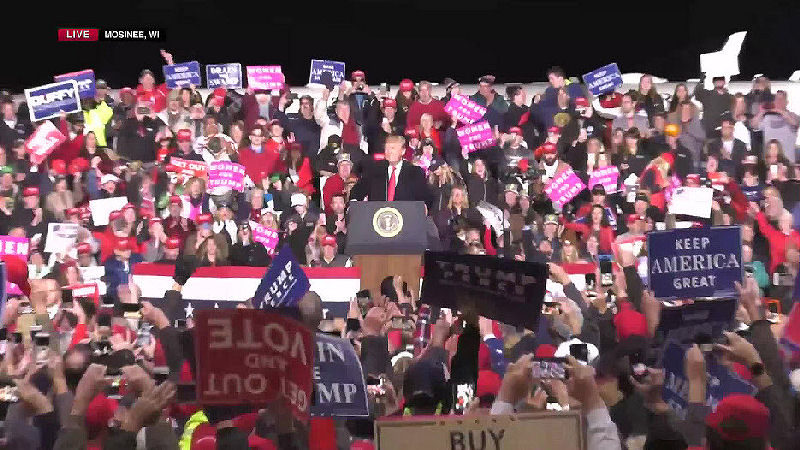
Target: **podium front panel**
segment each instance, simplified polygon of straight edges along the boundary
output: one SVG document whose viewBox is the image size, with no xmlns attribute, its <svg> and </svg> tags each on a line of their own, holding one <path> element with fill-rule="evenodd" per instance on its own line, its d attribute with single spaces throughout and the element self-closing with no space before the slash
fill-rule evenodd
<svg viewBox="0 0 800 450">
<path fill-rule="evenodd" d="M 350 255 L 421 255 L 425 251 L 427 244 L 427 224 L 424 203 L 400 201 L 384 202 L 351 202 L 348 207 L 347 228 L 348 227 L 346 253 Z"/>
</svg>

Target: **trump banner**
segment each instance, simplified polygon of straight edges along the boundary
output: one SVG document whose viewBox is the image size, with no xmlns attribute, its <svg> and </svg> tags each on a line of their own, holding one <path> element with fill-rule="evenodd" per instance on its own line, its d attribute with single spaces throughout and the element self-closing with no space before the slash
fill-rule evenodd
<svg viewBox="0 0 800 450">
<path fill-rule="evenodd" d="M 481 149 L 493 146 L 495 142 L 494 134 L 491 125 L 486 121 L 482 121 L 477 123 L 469 125 L 465 125 L 456 129 L 456 134 L 462 149 L 462 151 L 471 152 Z"/>
<path fill-rule="evenodd" d="M 322 86 L 326 85 L 321 79 L 323 73 L 330 73 L 332 82 L 337 85 L 346 79 L 345 76 L 345 62 L 312 59 L 311 64 L 309 78 L 309 85 Z"/>
<path fill-rule="evenodd" d="M 242 82 L 243 76 L 240 63 L 230 63 L 226 64 L 214 64 L 206 65 L 206 84 L 207 88 L 212 89 L 218 88 L 237 89 L 242 87 Z"/>
<path fill-rule="evenodd" d="M 54 76 L 54 82 L 60 82 L 70 80 L 74 80 L 77 84 L 80 98 L 95 98 L 95 75 L 93 69 L 87 69 L 81 71 L 73 72 Z"/>
<path fill-rule="evenodd" d="M 597 96 L 614 90 L 623 84 L 621 72 L 618 68 L 616 63 L 612 63 L 583 75 L 582 78 L 587 87 L 593 95 Z"/>
<path fill-rule="evenodd" d="M 27 260 L 30 248 L 29 239 L 26 237 L 17 237 L 2 235 L 4 236 L 0 236 L 0 255 L 10 255 L 19 256 L 26 260 Z"/>
<path fill-rule="evenodd" d="M 296 418 L 305 421 L 309 417 L 310 397 L 312 392 L 313 336 L 308 328 L 301 323 L 279 314 L 250 309 L 234 309 L 230 310 L 204 310 L 196 313 L 194 333 L 197 374 L 197 400 L 203 404 L 212 405 L 240 404 L 263 405 L 279 399 L 285 400 Z"/>
<path fill-rule="evenodd" d="M 80 98 L 78 83 L 74 80 L 70 79 L 65 81 L 52 83 L 24 90 L 27 103 L 29 108 L 31 121 L 36 122 L 46 119 L 59 116 L 61 112 L 70 113 L 81 111 Z"/>
<path fill-rule="evenodd" d="M 548 268 L 546 264 L 502 259 L 477 255 L 458 255 L 446 252 L 429 252 L 425 252 L 425 269 L 422 287 L 421 302 L 433 305 L 459 310 L 468 305 L 474 306 L 479 314 L 499 321 L 536 330 L 549 276 Z"/>
<path fill-rule="evenodd" d="M 207 163 L 203 161 L 186 160 L 181 158 L 171 157 L 168 166 L 173 166 L 167 168 L 167 171 L 172 171 L 188 177 L 205 177 L 208 173 L 209 168 Z"/>
<path fill-rule="evenodd" d="M 293 254 L 287 243 L 282 248 L 278 254 L 273 260 L 262 281 L 256 290 L 254 297 L 254 306 L 261 308 L 291 307 L 296 306 L 300 299 L 311 287 L 308 279 Z"/>
<path fill-rule="evenodd" d="M 445 106 L 445 112 L 449 113 L 453 117 L 462 123 L 471 124 L 481 119 L 486 114 L 487 109 L 465 96 L 454 94 Z"/>
<path fill-rule="evenodd" d="M 312 416 L 345 417 L 365 417 L 369 415 L 366 390 L 361 364 L 352 344 L 348 340 L 337 338 L 317 332 L 315 342 L 315 352 L 313 377 L 314 389 L 314 395 L 310 409 Z"/>
<path fill-rule="evenodd" d="M 650 288 L 658 298 L 729 297 L 736 295 L 734 282 L 741 282 L 743 275 L 741 248 L 741 230 L 737 225 L 728 227 L 709 227 L 678 229 L 667 231 L 655 231 L 648 233 L 648 267 Z"/>
<path fill-rule="evenodd" d="M 603 168 L 595 170 L 591 174 L 588 183 L 588 187 L 589 189 L 598 184 L 602 185 L 604 187 L 606 194 L 616 193 L 618 189 L 619 169 L 615 166 L 608 166 Z"/>
<path fill-rule="evenodd" d="M 556 207 L 560 208 L 578 195 L 582 191 L 586 188 L 580 178 L 576 175 L 572 169 L 568 169 L 554 177 L 545 188 L 546 193 Z"/>
<path fill-rule="evenodd" d="M 196 61 L 192 61 L 170 65 L 165 65 L 162 67 L 166 85 L 168 88 L 173 89 L 191 85 L 198 87 L 202 85 L 201 71 L 199 63 Z"/>
<path fill-rule="evenodd" d="M 664 353 L 664 384 L 662 392 L 662 398 L 675 412 L 679 419 L 686 419 L 688 401 L 688 380 L 684 372 L 684 362 L 685 348 L 671 343 Z M 726 396 L 733 394 L 755 395 L 756 390 L 754 386 L 741 378 L 719 362 L 715 356 L 711 355 L 706 358 L 707 386 L 705 404 L 715 410 L 718 403 Z"/>
<path fill-rule="evenodd" d="M 37 165 L 42 164 L 50 153 L 58 146 L 65 142 L 67 138 L 51 121 L 47 120 L 37 127 L 33 134 L 26 140 L 25 145 L 26 152 L 30 155 L 30 160 L 33 165 Z"/>
<path fill-rule="evenodd" d="M 274 255 L 275 249 L 279 241 L 279 235 L 277 230 L 271 229 L 261 225 L 251 220 L 249 224 L 253 234 L 253 240 L 262 244 L 270 255 Z"/>
<path fill-rule="evenodd" d="M 229 188 L 241 192 L 244 190 L 244 185 L 245 167 L 239 164 L 226 161 L 214 161 L 209 164 L 209 173 L 208 188 L 211 189 L 221 187 Z"/>
<path fill-rule="evenodd" d="M 248 83 L 248 87 L 253 89 L 274 90 L 279 90 L 284 86 L 285 80 L 284 73 L 282 75 L 281 66 L 246 66 Z"/>
</svg>

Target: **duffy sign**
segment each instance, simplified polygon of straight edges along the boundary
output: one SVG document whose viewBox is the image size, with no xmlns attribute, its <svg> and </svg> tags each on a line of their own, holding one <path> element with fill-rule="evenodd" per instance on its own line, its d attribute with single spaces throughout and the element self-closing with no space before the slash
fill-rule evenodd
<svg viewBox="0 0 800 450">
<path fill-rule="evenodd" d="M 304 420 L 308 419 L 312 386 L 311 376 L 314 363 L 312 333 L 300 323 L 282 315 L 249 309 L 212 309 L 194 312 L 196 322 L 195 347 L 197 359 L 197 400 L 205 404 L 264 404 L 280 399 L 284 400 L 298 419 Z"/>
<path fill-rule="evenodd" d="M 648 233 L 648 265 L 650 286 L 657 298 L 726 297 L 735 296 L 734 282 L 742 280 L 743 271 L 741 253 L 741 235 L 739 227 L 702 227 Z"/>
</svg>

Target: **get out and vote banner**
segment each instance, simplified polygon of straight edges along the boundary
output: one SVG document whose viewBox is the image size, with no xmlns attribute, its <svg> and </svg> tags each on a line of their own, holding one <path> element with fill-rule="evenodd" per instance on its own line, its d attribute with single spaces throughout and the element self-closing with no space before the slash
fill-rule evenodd
<svg viewBox="0 0 800 450">
<path fill-rule="evenodd" d="M 344 339 L 334 337 L 317 332 L 315 339 L 314 348 L 315 352 L 313 377 L 314 389 L 314 400 L 310 408 L 312 416 L 351 417 L 367 417 L 369 413 L 365 383 L 359 358 L 350 342 Z"/>
<path fill-rule="evenodd" d="M 649 285 L 657 298 L 730 297 L 736 295 L 734 281 L 742 281 L 743 271 L 741 252 L 741 232 L 738 226 L 731 227 L 708 227 L 679 229 L 667 231 L 655 231 L 648 233 L 648 259 Z"/>
<path fill-rule="evenodd" d="M 206 82 L 207 88 L 212 89 L 220 87 L 230 89 L 237 89 L 242 87 L 242 72 L 240 63 L 231 63 L 227 64 L 214 64 L 206 65 Z"/>
<path fill-rule="evenodd" d="M 546 193 L 556 207 L 560 208 L 578 195 L 586 187 L 581 180 L 572 169 L 568 169 L 552 179 L 545 189 Z"/>
<path fill-rule="evenodd" d="M 224 187 L 243 192 L 244 188 L 244 182 L 245 170 L 244 166 L 239 164 L 225 161 L 215 161 L 209 164 L 209 175 L 208 188 Z"/>
<path fill-rule="evenodd" d="M 581 425 L 580 410 L 558 412 L 554 411 L 508 415 L 442 416 L 408 416 L 400 418 L 383 417 L 375 421 L 375 445 L 378 450 L 406 450 L 410 449 L 451 450 L 508 450 L 517 449 L 540 450 L 583 450 L 586 446 L 584 430 Z"/>
<path fill-rule="evenodd" d="M 585 74 L 582 77 L 585 84 L 592 94 L 596 96 L 612 91 L 623 84 L 621 73 L 616 63 L 612 63 Z"/>
<path fill-rule="evenodd" d="M 176 170 L 176 172 L 189 177 L 205 177 L 209 170 L 207 162 L 201 161 L 187 160 L 171 156 L 169 164 L 173 166 Z"/>
<path fill-rule="evenodd" d="M 459 310 L 466 304 L 473 305 L 481 315 L 506 323 L 524 326 L 529 329 L 536 330 L 546 289 L 546 283 L 550 272 L 545 264 L 496 258 L 477 255 L 458 255 L 446 252 L 433 252 L 427 251 L 425 255 L 424 281 L 422 285 L 421 301 L 427 304 Z"/>
<path fill-rule="evenodd" d="M 191 85 L 201 86 L 202 82 L 200 66 L 197 61 L 192 61 L 190 62 L 179 63 L 172 65 L 165 65 L 162 67 L 166 85 L 168 88 L 173 89 Z"/>
<path fill-rule="evenodd" d="M 459 121 L 467 124 L 471 124 L 481 119 L 486 114 L 487 109 L 465 96 L 454 94 L 445 106 L 445 112 L 446 112 Z"/>
<path fill-rule="evenodd" d="M 54 82 L 60 82 L 70 80 L 76 81 L 78 88 L 80 98 L 95 98 L 95 75 L 92 69 L 87 69 L 81 71 L 73 72 L 54 76 Z"/>
<path fill-rule="evenodd" d="M 66 137 L 51 121 L 47 120 L 37 127 L 33 134 L 26 140 L 25 145 L 26 151 L 30 156 L 30 160 L 32 164 L 37 165 L 41 164 L 54 149 L 61 144 L 66 141 Z"/>
<path fill-rule="evenodd" d="M 281 66 L 247 66 L 246 69 L 247 70 L 248 88 L 270 90 L 277 90 L 282 88 L 285 82 L 285 78 L 282 73 Z"/>
<path fill-rule="evenodd" d="M 456 129 L 456 134 L 462 149 L 467 152 L 471 152 L 492 146 L 495 142 L 493 131 L 490 124 L 486 121 L 482 121 L 477 123 L 469 125 L 465 125 Z"/>
<path fill-rule="evenodd" d="M 261 405 L 283 398 L 299 420 L 306 420 L 309 415 L 312 387 L 312 370 L 314 362 L 313 345 L 313 335 L 304 325 L 283 315 L 250 309 L 209 309 L 195 311 L 195 349 L 197 361 L 197 400 L 205 404 L 246 404 Z"/>
<path fill-rule="evenodd" d="M 24 90 L 27 103 L 29 108 L 31 121 L 35 122 L 50 118 L 59 116 L 62 111 L 66 113 L 76 112 L 81 110 L 78 83 L 74 80 L 69 80 L 52 83 Z"/>
</svg>

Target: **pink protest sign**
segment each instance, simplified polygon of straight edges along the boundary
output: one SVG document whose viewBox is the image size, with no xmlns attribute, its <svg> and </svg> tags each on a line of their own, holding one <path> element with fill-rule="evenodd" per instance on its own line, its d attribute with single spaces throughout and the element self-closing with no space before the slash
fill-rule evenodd
<svg viewBox="0 0 800 450">
<path fill-rule="evenodd" d="M 22 259 L 27 260 L 30 246 L 28 238 L 22 237 L 0 236 L 0 255 L 13 255 L 22 257 Z"/>
<path fill-rule="evenodd" d="M 605 188 L 605 192 L 609 194 L 617 192 L 618 188 L 619 169 L 615 166 L 608 166 L 601 169 L 597 169 L 591 173 L 588 183 L 588 188 L 591 189 L 594 185 L 601 184 Z"/>
<path fill-rule="evenodd" d="M 277 231 L 263 226 L 252 221 L 250 221 L 250 226 L 253 233 L 253 239 L 257 242 L 262 243 L 270 255 L 274 255 L 276 246 L 277 246 L 279 240 L 279 236 Z"/>
<path fill-rule="evenodd" d="M 246 66 L 247 73 L 248 85 L 249 88 L 270 90 L 275 89 L 281 89 L 285 82 L 285 78 L 281 70 L 281 66 Z"/>
<path fill-rule="evenodd" d="M 30 155 L 30 160 L 33 165 L 40 165 L 55 148 L 66 140 L 66 138 L 51 121 L 47 120 L 40 125 L 25 143 L 25 149 Z"/>
<path fill-rule="evenodd" d="M 471 124 L 482 118 L 486 112 L 486 108 L 471 100 L 467 97 L 456 94 L 454 94 L 445 106 L 445 111 L 455 118 L 459 121 L 464 123 Z"/>
<path fill-rule="evenodd" d="M 586 187 L 572 169 L 563 172 L 551 180 L 551 182 L 546 186 L 545 191 L 548 196 L 556 207 L 561 207 L 570 201 L 580 193 Z"/>
<path fill-rule="evenodd" d="M 466 125 L 456 129 L 457 136 L 463 151 L 470 152 L 480 149 L 489 147 L 495 144 L 495 140 L 494 135 L 491 127 L 487 121 L 482 121 L 471 125 Z"/>
<path fill-rule="evenodd" d="M 208 188 L 226 187 L 242 192 L 244 189 L 244 181 L 245 169 L 243 165 L 224 161 L 213 161 L 209 167 L 209 175 Z"/>
</svg>

